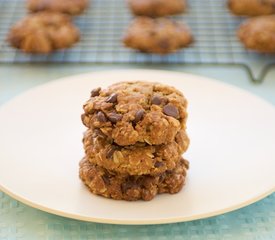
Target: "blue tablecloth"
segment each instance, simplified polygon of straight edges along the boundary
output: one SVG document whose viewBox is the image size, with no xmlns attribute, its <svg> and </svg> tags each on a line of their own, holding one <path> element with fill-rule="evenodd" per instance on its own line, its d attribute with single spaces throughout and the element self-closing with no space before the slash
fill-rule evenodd
<svg viewBox="0 0 275 240">
<path fill-rule="evenodd" d="M 49 214 L 29 207 L 19 202 L 0 192 L 0 239 L 47 239 L 51 240 L 70 239 L 132 239 L 178 239 L 229 240 L 248 239 L 246 240 L 275 239 L 275 193 L 261 201 L 240 210 L 207 219 L 181 223 L 160 225 L 144 226 L 135 226 L 113 225 L 101 224 L 77 221 Z"/>
</svg>

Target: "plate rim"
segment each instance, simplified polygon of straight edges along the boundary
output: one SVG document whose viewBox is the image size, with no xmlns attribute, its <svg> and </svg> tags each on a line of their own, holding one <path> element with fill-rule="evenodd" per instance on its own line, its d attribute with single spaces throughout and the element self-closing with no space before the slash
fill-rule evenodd
<svg viewBox="0 0 275 240">
<path fill-rule="evenodd" d="M 195 215 L 191 217 L 172 217 L 159 219 L 147 220 L 117 220 L 105 218 L 100 218 L 84 216 L 53 209 L 34 202 L 28 199 L 10 191 L 6 188 L 0 183 L 0 190 L 12 198 L 28 206 L 42 211 L 48 213 L 67 218 L 72 219 L 89 222 L 102 223 L 106 224 L 127 225 L 148 225 L 176 223 L 180 222 L 184 222 L 203 219 L 212 217 L 231 212 L 243 208 L 263 199 L 271 194 L 275 193 L 275 186 L 271 189 L 263 193 L 259 194 L 253 198 L 247 201 L 236 204 L 229 207 L 208 213 Z M 135 72 L 157 74 L 162 73 L 166 74 L 170 74 L 179 76 L 186 77 L 198 78 L 202 80 L 213 82 L 221 86 L 225 86 L 236 90 L 241 91 L 254 97 L 269 105 L 275 109 L 274 105 L 268 101 L 255 94 L 254 94 L 249 91 L 239 87 L 232 85 L 228 83 L 222 82 L 214 78 L 206 77 L 199 75 L 187 73 L 179 71 L 167 70 L 142 69 L 142 68 L 135 69 L 131 68 L 132 69 L 118 69 L 102 70 L 72 75 L 50 80 L 50 81 L 30 88 L 22 92 L 0 105 L 0 111 L 18 98 L 28 94 L 28 93 L 36 90 L 45 86 L 54 84 L 59 83 L 62 81 L 67 81 L 72 80 L 76 78 L 86 77 L 94 75 L 100 75 L 109 74 L 113 72 L 125 74 L 127 72 Z"/>
<path fill-rule="evenodd" d="M 275 192 L 275 187 L 269 191 L 259 195 L 252 199 L 248 201 L 237 204 L 227 208 L 209 213 L 204 214 L 194 215 L 191 217 L 171 217 L 167 219 L 149 220 L 114 220 L 102 218 L 85 217 L 80 215 L 67 213 L 62 211 L 52 209 L 36 203 L 30 201 L 25 198 L 11 192 L 7 189 L 3 187 L 0 182 L 0 190 L 9 196 L 18 201 L 28 206 L 44 212 L 52 214 L 70 219 L 78 220 L 88 222 L 108 224 L 123 225 L 157 225 L 175 223 L 186 222 L 205 219 L 217 216 L 235 211 L 242 208 L 246 207 L 263 199 Z"/>
</svg>

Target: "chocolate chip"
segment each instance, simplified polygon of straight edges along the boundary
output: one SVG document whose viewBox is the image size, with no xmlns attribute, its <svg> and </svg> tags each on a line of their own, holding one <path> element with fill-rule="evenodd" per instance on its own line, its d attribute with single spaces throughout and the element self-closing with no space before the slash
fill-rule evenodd
<svg viewBox="0 0 275 240">
<path fill-rule="evenodd" d="M 116 93 L 112 93 L 106 100 L 107 103 L 116 103 L 117 101 L 117 94 Z"/>
<path fill-rule="evenodd" d="M 96 116 L 97 116 L 97 119 L 101 122 L 107 122 L 107 119 L 105 115 L 102 111 L 99 111 Z"/>
<path fill-rule="evenodd" d="M 107 151 L 106 155 L 107 159 L 112 159 L 114 153 L 117 149 L 118 148 L 113 146 Z"/>
<path fill-rule="evenodd" d="M 113 123 L 116 123 L 122 119 L 122 115 L 120 114 L 115 113 L 111 113 L 108 115 L 108 119 Z"/>
<path fill-rule="evenodd" d="M 91 92 L 91 97 L 95 97 L 100 95 L 101 88 L 99 87 L 100 88 L 93 89 Z"/>
<path fill-rule="evenodd" d="M 137 111 L 135 115 L 134 123 L 136 123 L 140 121 L 140 119 L 141 121 L 145 113 L 145 110 L 143 109 L 141 109 Z"/>
<path fill-rule="evenodd" d="M 179 118 L 179 112 L 178 108 L 177 108 L 174 106 L 170 104 L 168 104 L 164 106 L 163 109 L 164 114 L 167 114 L 165 115 L 173 117 L 177 119 Z"/>
<path fill-rule="evenodd" d="M 102 178 L 103 180 L 106 185 L 110 185 L 110 179 L 109 178 L 106 174 L 102 176 Z"/>
<path fill-rule="evenodd" d="M 152 104 L 156 105 L 160 105 L 161 103 L 161 99 L 162 101 L 161 97 L 160 97 L 156 95 L 152 97 L 151 102 Z"/>
<path fill-rule="evenodd" d="M 163 163 L 158 161 L 158 163 L 157 161 L 154 165 L 154 167 L 158 168 L 163 166 L 165 164 Z"/>
</svg>

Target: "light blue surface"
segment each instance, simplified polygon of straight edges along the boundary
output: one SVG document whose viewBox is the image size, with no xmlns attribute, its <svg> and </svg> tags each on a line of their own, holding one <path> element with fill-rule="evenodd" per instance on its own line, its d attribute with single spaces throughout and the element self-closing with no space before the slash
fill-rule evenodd
<svg viewBox="0 0 275 240">
<path fill-rule="evenodd" d="M 14 200 L 0 191 L 0 239 L 47 239 L 51 240 L 68 239 L 171 239 L 212 240 L 217 239 L 225 240 L 230 239 L 260 240 L 275 239 L 275 193 L 264 199 L 252 205 L 236 211 L 208 219 L 175 224 L 144 226 L 135 226 L 111 225 L 91 223 L 68 219 L 43 212 L 29 207 Z M 69 75 L 91 71 L 113 69 L 114 66 L 103 65 L 99 66 L 92 66 L 88 65 L 53 65 L 49 66 L 37 65 L 33 66 L 29 65 L 0 65 L 0 105 L 22 92 L 34 86 L 51 81 L 57 78 Z M 250 82 L 242 69 L 222 67 L 191 67 L 156 65 L 151 67 L 157 69 L 165 69 L 190 72 L 212 77 L 248 90 L 264 98 L 268 101 L 275 105 L 275 70 L 270 73 L 264 83 L 260 85 L 256 85 Z M 117 66 L 117 68 L 128 68 L 129 66 Z"/>
</svg>

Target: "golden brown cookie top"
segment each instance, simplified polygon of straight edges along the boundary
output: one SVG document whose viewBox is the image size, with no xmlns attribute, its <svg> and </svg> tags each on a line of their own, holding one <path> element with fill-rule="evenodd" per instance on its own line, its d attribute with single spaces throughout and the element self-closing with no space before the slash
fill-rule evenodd
<svg viewBox="0 0 275 240">
<path fill-rule="evenodd" d="M 179 14 L 185 11 L 186 7 L 186 1 L 184 0 L 168 0 L 170 1 L 164 0 L 128 0 L 128 4 L 130 8 L 135 15 L 145 16 L 154 17 L 160 17 L 164 16 L 171 15 Z"/>
<path fill-rule="evenodd" d="M 151 53 L 166 54 L 174 52 L 181 48 L 187 47 L 193 40 L 192 34 L 186 24 L 178 22 L 168 19 L 164 18 L 160 18 L 154 19 L 147 17 L 138 17 L 131 23 L 127 31 L 123 40 L 125 45 L 132 48 L 145 52 Z"/>
<path fill-rule="evenodd" d="M 244 22 L 240 27 L 238 31 L 238 35 L 240 39 L 244 44 L 246 48 L 266 53 L 274 53 L 275 51 L 275 15 L 272 15 L 268 16 L 261 16 L 249 19 Z"/>
<path fill-rule="evenodd" d="M 231 12 L 236 15 L 246 16 L 250 16 L 267 15 L 275 13 L 275 0 L 228 0 L 228 6 Z"/>
<path fill-rule="evenodd" d="M 88 0 L 27 0 L 27 8 L 32 12 L 47 11 L 51 11 L 63 13 L 73 15 L 77 15 L 82 13 L 88 6 Z"/>
<path fill-rule="evenodd" d="M 168 143 L 174 141 L 176 135 L 180 129 L 185 129 L 187 114 L 186 110 L 187 106 L 187 101 L 181 92 L 173 87 L 157 83 L 136 81 L 138 82 L 123 82 L 115 84 L 105 89 L 94 89 L 91 94 L 91 97 L 84 106 L 84 113 L 81 118 L 86 127 L 98 129 L 105 135 L 111 139 L 117 144 L 122 146 L 131 145 L 141 142 L 145 142 L 152 145 Z"/>
<path fill-rule="evenodd" d="M 13 47 L 18 48 L 26 52 L 35 53 L 48 53 L 53 51 L 57 49 L 67 48 L 69 47 L 79 40 L 79 32 L 77 28 L 73 25 L 70 18 L 66 15 L 60 13 L 48 12 L 40 12 L 38 13 L 29 15 L 14 25 L 11 29 L 8 36 L 8 40 Z"/>
</svg>

